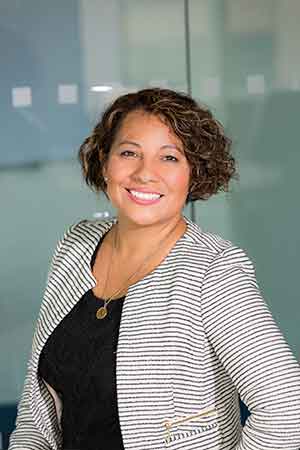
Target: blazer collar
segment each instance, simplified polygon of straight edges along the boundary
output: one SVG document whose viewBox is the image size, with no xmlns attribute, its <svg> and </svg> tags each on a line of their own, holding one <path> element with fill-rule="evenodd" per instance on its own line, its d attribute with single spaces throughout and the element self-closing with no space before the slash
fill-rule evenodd
<svg viewBox="0 0 300 450">
<path fill-rule="evenodd" d="M 86 244 L 86 248 L 82 257 L 82 264 L 81 269 L 84 273 L 87 281 L 90 285 L 90 288 L 94 287 L 97 282 L 91 271 L 91 260 L 95 250 L 99 242 L 104 235 L 104 234 L 108 232 L 115 223 L 117 223 L 117 218 L 113 218 L 112 220 L 105 222 L 84 222 L 88 224 L 88 226 L 85 235 L 87 237 Z M 181 241 L 184 240 L 195 243 L 199 241 L 199 233 L 201 233 L 201 228 L 185 216 L 183 215 L 184 220 L 186 221 L 187 227 L 185 232 L 180 239 Z"/>
</svg>

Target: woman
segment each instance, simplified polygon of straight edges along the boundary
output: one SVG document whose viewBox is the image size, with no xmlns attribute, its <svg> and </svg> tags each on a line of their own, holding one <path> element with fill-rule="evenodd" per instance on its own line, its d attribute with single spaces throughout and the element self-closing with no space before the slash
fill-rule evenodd
<svg viewBox="0 0 300 450">
<path fill-rule="evenodd" d="M 227 449 L 244 450 L 281 449 L 297 450 L 300 445 L 300 369 L 260 294 L 251 262 L 241 249 L 215 235 L 205 232 L 182 215 L 183 206 L 190 201 L 205 199 L 221 190 L 226 190 L 235 170 L 234 160 L 230 152 L 230 141 L 212 114 L 186 95 L 157 87 L 121 96 L 104 112 L 102 119 L 80 148 L 80 157 L 86 182 L 96 190 L 105 192 L 117 211 L 117 218 L 109 222 L 83 220 L 69 229 L 59 244 L 54 255 L 34 338 L 28 373 L 19 409 L 16 429 L 11 438 L 9 450 L 25 449 L 36 450 L 63 449 L 98 450 Z M 240 424 L 238 393 L 252 413 L 242 430 Z"/>
</svg>

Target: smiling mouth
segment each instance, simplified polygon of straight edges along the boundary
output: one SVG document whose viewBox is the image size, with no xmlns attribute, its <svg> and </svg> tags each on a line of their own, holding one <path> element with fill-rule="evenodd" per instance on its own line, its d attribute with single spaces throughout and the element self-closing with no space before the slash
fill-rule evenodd
<svg viewBox="0 0 300 450">
<path fill-rule="evenodd" d="M 145 200 L 155 200 L 160 198 L 164 195 L 162 194 L 153 193 L 149 192 L 144 192 L 128 189 L 126 188 L 127 191 L 133 196 L 138 199 Z"/>
</svg>

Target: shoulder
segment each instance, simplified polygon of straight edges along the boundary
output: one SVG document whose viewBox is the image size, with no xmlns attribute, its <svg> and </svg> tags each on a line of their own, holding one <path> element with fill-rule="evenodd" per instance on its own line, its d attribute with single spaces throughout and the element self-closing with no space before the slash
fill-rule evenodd
<svg viewBox="0 0 300 450">
<path fill-rule="evenodd" d="M 219 270 L 225 269 L 232 266 L 242 266 L 252 272 L 253 270 L 253 265 L 245 250 L 219 235 L 208 231 L 203 231 L 199 225 L 189 220 L 188 221 L 188 231 L 187 235 L 192 243 L 193 250 L 199 254 L 199 258 L 204 254 L 209 257 L 209 263 L 207 266 L 207 270 L 209 271 L 214 269 Z"/>
<path fill-rule="evenodd" d="M 204 231 L 198 224 L 186 218 L 187 226 L 186 239 L 192 243 L 193 247 L 198 249 L 212 254 L 212 256 L 216 256 L 235 246 L 231 241 L 225 239 L 219 235 L 208 231 Z"/>
<path fill-rule="evenodd" d="M 61 238 L 57 243 L 52 259 L 50 267 L 50 274 L 53 269 L 60 261 L 62 262 L 67 258 L 71 258 L 73 262 L 81 259 L 83 255 L 88 255 L 92 253 L 104 233 L 111 227 L 114 222 L 114 218 L 111 222 L 84 219 L 76 222 L 67 227 Z"/>
<path fill-rule="evenodd" d="M 111 226 L 113 222 L 94 220 L 84 219 L 70 225 L 65 231 L 62 237 L 59 242 L 60 246 L 63 246 L 75 244 L 76 245 L 93 243 L 99 239 Z"/>
<path fill-rule="evenodd" d="M 47 278 L 47 284 L 51 279 L 51 277 L 60 271 L 68 273 L 71 270 L 76 270 L 79 264 L 82 265 L 84 261 L 86 267 L 89 266 L 90 259 L 99 241 L 104 233 L 111 227 L 114 222 L 113 218 L 111 222 L 107 221 L 92 220 L 85 219 L 76 222 L 67 227 L 61 238 L 58 242 L 55 249 L 50 265 Z"/>
</svg>

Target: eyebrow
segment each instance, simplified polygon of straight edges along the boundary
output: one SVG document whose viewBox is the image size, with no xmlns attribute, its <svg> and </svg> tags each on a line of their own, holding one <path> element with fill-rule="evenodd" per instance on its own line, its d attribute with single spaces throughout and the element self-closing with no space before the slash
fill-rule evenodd
<svg viewBox="0 0 300 450">
<path fill-rule="evenodd" d="M 181 148 L 174 144 L 166 144 L 161 147 L 161 149 L 174 149 L 180 152 L 181 153 L 183 153 L 183 150 Z M 141 147 L 140 144 L 137 143 L 133 141 L 127 140 L 123 140 L 125 141 L 121 141 L 118 145 L 120 146 L 126 144 L 133 145 L 139 148 Z"/>
</svg>

